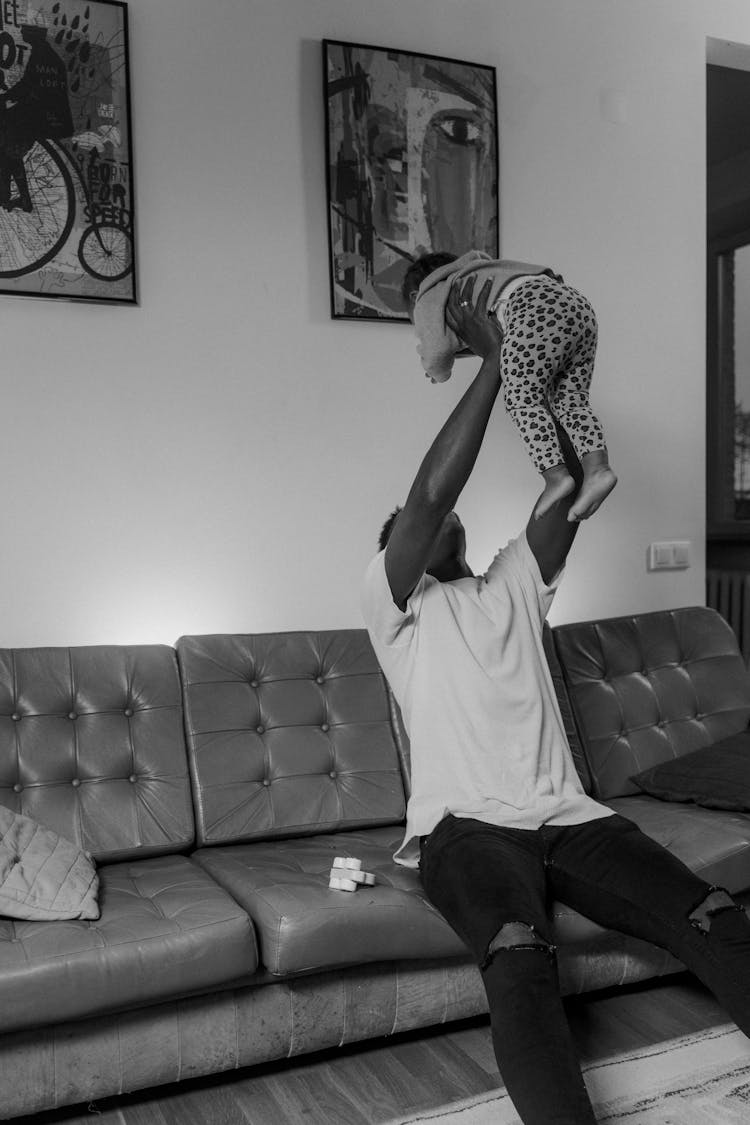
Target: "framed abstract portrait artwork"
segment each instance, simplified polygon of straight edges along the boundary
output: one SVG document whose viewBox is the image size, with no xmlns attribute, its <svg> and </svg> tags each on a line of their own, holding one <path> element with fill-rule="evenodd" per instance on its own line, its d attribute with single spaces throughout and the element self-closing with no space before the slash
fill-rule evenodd
<svg viewBox="0 0 750 1125">
<path fill-rule="evenodd" d="M 458 255 L 475 248 L 498 258 L 498 160 L 496 68 L 446 58 L 324 39 L 323 48 L 331 314 L 333 318 L 400 321 L 409 319 L 400 291 L 405 270 L 414 258 L 426 252 L 448 251 Z"/>
<path fill-rule="evenodd" d="M 135 303 L 134 213 L 127 13 L 126 5 L 115 0 L 0 0 L 0 293 L 87 301 Z"/>
</svg>

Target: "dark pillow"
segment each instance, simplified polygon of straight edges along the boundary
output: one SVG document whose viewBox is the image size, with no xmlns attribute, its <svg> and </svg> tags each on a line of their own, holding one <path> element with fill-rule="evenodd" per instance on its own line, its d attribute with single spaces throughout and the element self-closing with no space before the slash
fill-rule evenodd
<svg viewBox="0 0 750 1125">
<path fill-rule="evenodd" d="M 646 793 L 663 800 L 677 802 L 692 802 L 705 807 L 750 812 L 750 732 L 744 731 L 716 743 L 655 766 L 631 777 L 632 781 Z"/>
</svg>

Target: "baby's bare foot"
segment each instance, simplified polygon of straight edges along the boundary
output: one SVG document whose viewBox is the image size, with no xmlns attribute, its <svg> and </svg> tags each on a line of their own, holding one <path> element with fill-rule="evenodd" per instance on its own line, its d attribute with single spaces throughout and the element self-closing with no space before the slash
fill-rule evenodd
<svg viewBox="0 0 750 1125">
<path fill-rule="evenodd" d="M 532 515 L 534 519 L 539 519 L 544 513 L 548 511 L 557 503 L 573 491 L 575 484 L 574 480 L 567 470 L 564 465 L 557 465 L 542 473 L 545 483 L 544 491 L 536 502 Z"/>
<path fill-rule="evenodd" d="M 583 456 L 581 460 L 583 471 L 583 481 L 579 492 L 569 510 L 568 520 L 574 522 L 589 518 L 599 507 L 604 500 L 614 488 L 618 478 L 609 465 L 606 450 L 600 450 Z"/>
</svg>

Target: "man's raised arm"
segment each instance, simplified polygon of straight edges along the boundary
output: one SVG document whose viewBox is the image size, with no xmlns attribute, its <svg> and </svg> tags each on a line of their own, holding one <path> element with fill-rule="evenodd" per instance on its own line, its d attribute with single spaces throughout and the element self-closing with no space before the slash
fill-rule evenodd
<svg viewBox="0 0 750 1125">
<path fill-rule="evenodd" d="M 491 284 L 487 281 L 473 309 L 473 292 L 474 280 L 472 276 L 460 292 L 454 286 L 446 308 L 446 322 L 483 361 L 478 373 L 440 431 L 421 464 L 404 505 L 396 520 L 386 548 L 385 568 L 394 602 L 403 611 L 409 596 L 428 567 L 433 547 L 445 518 L 453 508 L 474 467 L 500 386 L 500 350 L 502 335 L 494 317 L 488 315 L 487 308 Z"/>
</svg>

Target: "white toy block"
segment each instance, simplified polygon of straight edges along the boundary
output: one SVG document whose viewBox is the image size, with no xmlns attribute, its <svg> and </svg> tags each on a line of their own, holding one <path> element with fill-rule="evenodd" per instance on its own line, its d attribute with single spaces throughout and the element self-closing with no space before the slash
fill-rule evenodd
<svg viewBox="0 0 750 1125">
<path fill-rule="evenodd" d="M 375 875 L 362 870 L 362 861 L 356 858 L 344 857 L 335 857 L 329 876 L 329 887 L 333 889 L 352 891 L 356 890 L 359 884 L 371 886 L 375 884 Z"/>
<path fill-rule="evenodd" d="M 345 868 L 334 865 L 330 873 L 331 877 L 348 879 L 359 884 L 365 883 L 365 872 Z"/>
<path fill-rule="evenodd" d="M 374 886 L 376 881 L 374 874 L 359 870 L 354 870 L 342 867 L 334 864 L 330 873 L 331 877 L 348 879 L 356 882 L 356 884 Z"/>
<path fill-rule="evenodd" d="M 350 879 L 342 878 L 331 876 L 329 879 L 329 888 L 342 891 L 353 892 L 357 890 L 357 883 Z"/>
<path fill-rule="evenodd" d="M 333 864 L 334 867 L 345 868 L 351 870 L 361 870 L 362 864 L 361 859 L 341 857 L 335 857 Z"/>
</svg>

